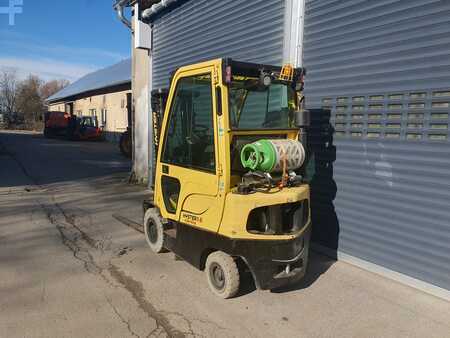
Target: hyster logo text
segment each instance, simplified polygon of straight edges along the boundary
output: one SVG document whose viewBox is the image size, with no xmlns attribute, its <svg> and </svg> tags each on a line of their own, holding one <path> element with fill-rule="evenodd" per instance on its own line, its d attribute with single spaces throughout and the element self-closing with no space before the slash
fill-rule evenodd
<svg viewBox="0 0 450 338">
<path fill-rule="evenodd" d="M 202 222 L 202 218 L 194 215 L 188 214 L 183 214 L 183 219 L 184 217 L 185 222 L 196 225 L 197 223 L 201 223 Z"/>
</svg>

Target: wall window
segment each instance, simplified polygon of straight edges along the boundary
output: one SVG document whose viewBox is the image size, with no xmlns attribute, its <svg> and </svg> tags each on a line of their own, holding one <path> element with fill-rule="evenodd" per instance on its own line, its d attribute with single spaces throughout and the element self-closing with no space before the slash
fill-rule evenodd
<svg viewBox="0 0 450 338">
<path fill-rule="evenodd" d="M 97 116 L 96 109 L 90 109 L 89 112 L 89 116 L 93 117 Z"/>
<path fill-rule="evenodd" d="M 122 99 L 121 102 L 121 108 L 125 108 L 125 99 Z"/>
</svg>

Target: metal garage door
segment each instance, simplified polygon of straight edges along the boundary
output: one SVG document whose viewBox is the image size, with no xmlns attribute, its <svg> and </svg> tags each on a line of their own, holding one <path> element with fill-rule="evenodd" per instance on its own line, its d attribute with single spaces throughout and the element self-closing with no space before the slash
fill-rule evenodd
<svg viewBox="0 0 450 338">
<path fill-rule="evenodd" d="M 221 57 L 230 57 L 245 61 L 273 64 L 282 64 L 285 0 L 191 0 L 154 21 L 153 32 L 153 89 L 167 87 L 171 72 L 180 66 L 200 61 Z"/>
<path fill-rule="evenodd" d="M 312 181 L 314 216 L 314 237 L 316 241 L 351 255 L 450 290 L 450 153 L 449 132 L 450 94 L 450 2 L 433 0 L 387 1 L 362 1 L 311 0 L 306 2 L 304 46 L 304 64 L 308 69 L 307 88 L 308 107 L 314 108 L 314 136 L 311 141 L 315 159 L 309 167 Z"/>
</svg>

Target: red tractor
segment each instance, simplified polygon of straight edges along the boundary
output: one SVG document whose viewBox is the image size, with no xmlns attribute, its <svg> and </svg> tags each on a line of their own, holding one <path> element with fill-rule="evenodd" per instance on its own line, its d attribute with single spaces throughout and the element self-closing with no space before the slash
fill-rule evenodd
<svg viewBox="0 0 450 338">
<path fill-rule="evenodd" d="M 103 139 L 102 129 L 98 125 L 97 117 L 86 116 L 80 117 L 63 112 L 49 112 L 45 114 L 45 121 L 44 136 L 48 138 L 57 137 L 59 136 L 64 137 L 70 140 L 99 140 Z"/>
</svg>

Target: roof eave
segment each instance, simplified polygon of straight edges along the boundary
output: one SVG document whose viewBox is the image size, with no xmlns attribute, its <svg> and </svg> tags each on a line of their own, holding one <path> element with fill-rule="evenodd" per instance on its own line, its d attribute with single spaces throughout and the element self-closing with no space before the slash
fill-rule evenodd
<svg viewBox="0 0 450 338">
<path fill-rule="evenodd" d="M 83 96 L 89 93 L 97 91 L 106 90 L 106 89 L 115 87 L 123 85 L 130 84 L 130 88 L 131 86 L 131 80 L 126 80 L 128 81 L 122 81 L 105 86 L 94 88 L 74 94 L 68 96 L 58 97 L 53 99 L 50 97 L 45 100 L 47 104 L 51 104 L 60 103 L 68 101 L 68 99 L 76 97 Z"/>
</svg>

